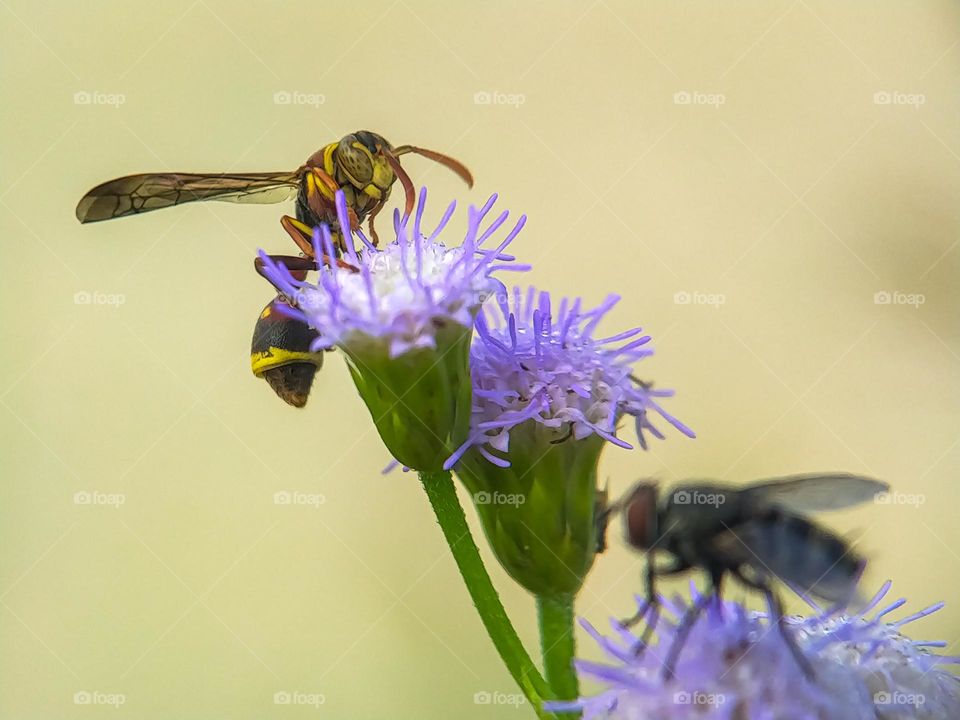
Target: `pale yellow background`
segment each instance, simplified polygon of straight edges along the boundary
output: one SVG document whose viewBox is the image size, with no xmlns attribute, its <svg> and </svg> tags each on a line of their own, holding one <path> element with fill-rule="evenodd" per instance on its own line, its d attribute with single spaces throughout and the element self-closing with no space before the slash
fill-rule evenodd
<svg viewBox="0 0 960 720">
<path fill-rule="evenodd" d="M 97 182 L 135 171 L 291 170 L 321 145 L 359 127 L 448 152 L 469 163 L 478 180 L 473 192 L 422 158 L 404 161 L 415 181 L 430 183 L 435 218 L 448 198 L 477 203 L 496 190 L 505 206 L 530 217 L 514 251 L 537 266 L 527 280 L 595 303 L 611 290 L 625 296 L 607 326 L 611 333 L 640 323 L 654 335 L 657 352 L 637 373 L 679 391 L 668 407 L 700 433 L 696 442 L 672 434 L 649 453 L 610 450 L 601 469 L 617 493 L 639 476 L 748 479 L 798 471 L 841 469 L 883 477 L 924 504 L 872 506 L 828 519 L 840 531 L 860 534 L 871 587 L 890 577 L 914 610 L 944 598 L 948 609 L 910 629 L 918 637 L 958 640 L 960 360 L 958 313 L 960 9 L 950 2 L 524 3 L 231 1 L 42 3 L 6 0 L 0 4 L 3 63 L 2 144 L 3 352 L 0 385 L 0 648 L 0 718 L 520 718 L 530 710 L 474 704 L 475 692 L 516 692 L 481 630 L 414 476 L 378 474 L 388 459 L 338 357 L 330 356 L 306 411 L 293 411 L 248 373 L 251 326 L 271 291 L 250 267 L 257 247 L 292 251 L 276 221 L 289 207 L 198 205 L 82 228 L 72 214 L 80 195 Z M 589 578 L 578 609 L 594 623 L 629 611 L 639 584 L 639 562 L 617 540 Z M 496 567 L 493 574 L 525 638 L 535 644 L 532 604 Z M 325 495 L 321 508 L 274 506 L 272 495 L 284 489 Z M 280 690 L 323 694 L 320 709 L 274 705 Z M 75 705 L 73 695 L 83 691 L 124 694 L 123 707 Z M 75 505 L 81 491 L 124 494 L 120 509 Z M 874 304 L 882 291 L 924 295 L 923 306 Z M 73 302 L 81 291 L 123 295 L 120 307 Z M 876 104 L 877 92 L 923 95 L 923 104 Z M 316 105 L 275 104 L 278 91 L 320 95 Z M 675 103 L 678 92 L 720 95 L 715 105 Z M 474 103 L 483 92 L 522 96 L 522 104 Z M 109 94 L 122 95 L 123 105 L 100 104 Z"/>
</svg>

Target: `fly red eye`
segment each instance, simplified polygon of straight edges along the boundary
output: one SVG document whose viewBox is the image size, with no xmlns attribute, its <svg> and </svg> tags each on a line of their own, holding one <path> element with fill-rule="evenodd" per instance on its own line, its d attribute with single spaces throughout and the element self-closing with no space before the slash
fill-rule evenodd
<svg viewBox="0 0 960 720">
<path fill-rule="evenodd" d="M 624 519 L 627 542 L 636 549 L 643 550 L 650 549 L 657 539 L 657 489 L 655 485 L 650 483 L 640 483 L 631 493 L 624 506 Z"/>
</svg>

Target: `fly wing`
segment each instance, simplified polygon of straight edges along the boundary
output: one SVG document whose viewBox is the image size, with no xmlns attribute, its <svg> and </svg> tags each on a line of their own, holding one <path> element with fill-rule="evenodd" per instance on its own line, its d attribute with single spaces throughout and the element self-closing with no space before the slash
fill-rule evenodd
<svg viewBox="0 0 960 720">
<path fill-rule="evenodd" d="M 835 510 L 850 507 L 872 499 L 878 494 L 886 492 L 890 489 L 887 483 L 868 477 L 842 473 L 819 473 L 788 476 L 762 481 L 741 490 L 741 497 L 753 506 L 777 506 L 792 512 L 801 513 Z"/>
<path fill-rule="evenodd" d="M 80 201 L 76 209 L 76 216 L 81 223 L 97 222 L 195 201 L 212 200 L 247 203 L 276 203 L 291 199 L 297 194 L 299 172 L 288 172 L 208 175 L 179 173 L 130 175 L 106 182 L 90 190 Z"/>
<path fill-rule="evenodd" d="M 773 510 L 716 534 L 712 540 L 712 549 L 726 564 L 753 579 L 776 577 L 799 592 L 830 602 L 847 602 L 856 597 L 856 586 L 866 562 L 843 539 L 800 517 Z"/>
</svg>

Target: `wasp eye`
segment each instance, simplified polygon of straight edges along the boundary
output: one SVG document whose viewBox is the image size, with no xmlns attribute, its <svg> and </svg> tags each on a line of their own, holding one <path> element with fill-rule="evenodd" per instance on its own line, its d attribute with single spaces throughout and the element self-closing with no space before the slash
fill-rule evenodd
<svg viewBox="0 0 960 720">
<path fill-rule="evenodd" d="M 357 140 L 363 144 L 371 154 L 375 154 L 379 151 L 380 139 L 377 135 L 368 131 L 358 131 L 355 135 Z"/>
<path fill-rule="evenodd" d="M 338 144 L 336 159 L 338 167 L 347 177 L 352 184 L 361 189 L 371 182 L 374 171 L 370 152 L 354 137 L 348 136 Z"/>
</svg>

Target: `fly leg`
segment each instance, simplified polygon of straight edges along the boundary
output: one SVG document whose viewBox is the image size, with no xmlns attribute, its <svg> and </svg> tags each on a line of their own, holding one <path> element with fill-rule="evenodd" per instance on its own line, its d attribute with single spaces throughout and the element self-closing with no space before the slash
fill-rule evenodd
<svg viewBox="0 0 960 720">
<path fill-rule="evenodd" d="M 663 676 L 666 681 L 674 678 L 676 666 L 683 647 L 699 616 L 712 600 L 721 603 L 720 596 L 720 589 L 723 576 L 723 572 L 711 573 L 711 587 L 709 592 L 702 593 L 692 605 L 686 611 L 674 635 L 674 640 L 668 653 L 663 670 Z"/>
<path fill-rule="evenodd" d="M 776 618 L 778 629 L 784 641 L 804 675 L 811 681 L 816 677 L 812 666 L 803 653 L 792 634 L 785 617 L 782 602 L 765 579 L 754 579 L 746 577 L 741 571 L 735 571 L 735 575 L 746 585 L 763 593 L 767 602 L 771 618 Z"/>
<path fill-rule="evenodd" d="M 667 576 L 677 574 L 688 569 L 691 565 L 678 558 L 674 558 L 670 564 L 660 567 L 655 566 L 651 553 L 647 553 L 645 583 L 646 589 L 646 599 L 643 606 L 632 616 L 620 622 L 621 626 L 629 628 L 637 624 L 649 614 L 646 625 L 640 639 L 634 647 L 634 655 L 639 659 L 649 645 L 654 631 L 659 620 L 659 599 L 655 590 L 655 578 L 659 576 Z"/>
</svg>

